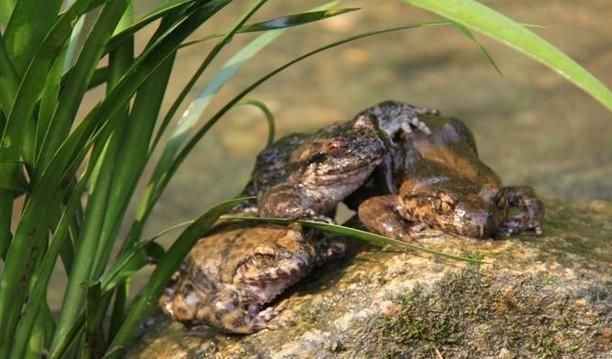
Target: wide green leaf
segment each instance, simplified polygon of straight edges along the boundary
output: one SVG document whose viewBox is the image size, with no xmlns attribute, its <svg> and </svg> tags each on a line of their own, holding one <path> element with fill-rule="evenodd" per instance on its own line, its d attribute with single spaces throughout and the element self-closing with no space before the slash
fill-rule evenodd
<svg viewBox="0 0 612 359">
<path fill-rule="evenodd" d="M 425 9 L 491 37 L 508 45 L 522 52 L 556 71 L 571 82 L 588 93 L 612 112 L 612 92 L 602 83 L 575 61 L 547 41 L 517 22 L 494 10 L 476 1 L 470 0 L 402 0 L 412 5 Z"/>
</svg>

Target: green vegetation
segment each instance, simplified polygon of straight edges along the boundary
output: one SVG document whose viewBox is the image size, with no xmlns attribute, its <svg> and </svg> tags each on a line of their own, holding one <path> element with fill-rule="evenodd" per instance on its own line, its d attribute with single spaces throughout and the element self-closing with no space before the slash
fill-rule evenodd
<svg viewBox="0 0 612 359">
<path fill-rule="evenodd" d="M 289 28 L 343 14 L 356 9 L 330 9 L 340 2 L 331 2 L 309 12 L 284 16 L 254 24 L 248 21 L 267 1 L 256 0 L 231 27 L 201 40 L 215 43 L 166 114 L 159 109 L 180 48 L 199 44 L 185 40 L 203 24 L 215 16 L 233 0 L 170 0 L 139 19 L 133 19 L 131 0 L 0 0 L 0 131 L 0 271 L 0 358 L 72 358 L 117 357 L 132 338 L 140 321 L 153 307 L 167 280 L 194 242 L 221 214 L 239 200 L 229 201 L 209 210 L 190 225 L 167 251 L 142 237 L 143 228 L 165 188 L 196 143 L 233 107 L 240 104 L 255 105 L 270 119 L 269 112 L 260 102 L 244 99 L 253 89 L 288 67 L 315 54 L 354 40 L 384 33 L 426 26 L 449 25 L 446 21 L 410 25 L 360 34 L 325 45 L 278 67 L 238 93 L 201 125 L 200 118 L 213 97 L 250 59 Z M 551 54 L 551 47 L 542 41 L 522 46 L 505 33 L 498 36 L 562 72 L 611 109 L 610 92 L 574 63 L 556 62 L 538 54 L 542 48 Z M 178 124 L 175 115 L 195 84 L 236 35 L 251 32 L 262 32 L 217 71 Z M 449 12 L 472 1 L 455 1 L 440 10 L 431 2 L 413 1 L 453 20 L 470 37 L 467 27 L 495 35 L 479 18 L 501 19 L 483 7 L 463 8 L 463 12 Z M 69 279 L 58 318 L 53 317 L 46 299 L 51 275 L 59 258 Z M 129 279 L 153 258 L 160 261 L 147 286 L 133 301 L 129 301 Z M 106 91 L 102 100 L 81 118 L 76 118 L 85 95 L 93 88 L 104 83 Z M 134 36 L 146 26 L 156 26 L 142 53 L 134 53 Z M 131 200 L 138 202 L 138 209 L 133 218 L 126 210 Z M 132 224 L 125 239 L 118 235 L 121 224 Z M 24 202 L 23 210 L 13 218 L 13 209 L 17 199 Z M 140 199 L 135 187 L 140 180 L 148 183 Z M 148 165 L 155 169 L 146 179 L 144 168 Z M 506 24 L 517 31 L 526 31 L 514 23 Z"/>
</svg>

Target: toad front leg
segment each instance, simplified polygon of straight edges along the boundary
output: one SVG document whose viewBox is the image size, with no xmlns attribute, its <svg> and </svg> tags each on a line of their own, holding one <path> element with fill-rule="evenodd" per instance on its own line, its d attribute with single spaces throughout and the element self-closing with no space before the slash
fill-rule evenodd
<svg viewBox="0 0 612 359">
<path fill-rule="evenodd" d="M 418 117 L 425 115 L 439 115 L 440 111 L 435 109 L 423 108 L 400 102 L 399 101 L 387 100 L 365 110 L 358 115 L 370 115 L 374 117 L 380 130 L 386 133 L 389 138 L 394 139 L 400 133 L 408 134 L 413 131 L 413 127 L 428 135 L 431 135 L 431 129 Z"/>
<path fill-rule="evenodd" d="M 506 221 L 499 226 L 497 233 L 500 236 L 509 236 L 519 234 L 542 235 L 541 223 L 544 213 L 544 207 L 542 202 L 537 198 L 533 188 L 526 186 L 509 186 L 501 188 L 501 192 L 507 197 L 509 207 L 518 209 L 519 213 L 509 216 Z"/>
<path fill-rule="evenodd" d="M 411 233 L 415 232 L 419 226 L 415 226 L 415 224 L 405 219 L 405 214 L 400 213 L 397 196 L 393 195 L 387 195 L 385 196 L 379 196 L 370 198 L 361 203 L 358 209 L 358 216 L 360 221 L 370 230 L 376 233 L 389 237 L 405 241 L 409 241 L 413 239 Z"/>
</svg>

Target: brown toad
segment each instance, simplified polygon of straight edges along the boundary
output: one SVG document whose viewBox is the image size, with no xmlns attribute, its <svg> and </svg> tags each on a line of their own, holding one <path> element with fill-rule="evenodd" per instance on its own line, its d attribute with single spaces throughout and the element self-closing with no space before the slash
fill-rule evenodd
<svg viewBox="0 0 612 359">
<path fill-rule="evenodd" d="M 303 232 L 299 225 L 285 226 L 270 224 L 234 223 L 220 223 L 212 233 L 202 238 L 192 249 L 181 270 L 176 274 L 159 301 L 162 310 L 173 319 L 190 326 L 206 323 L 226 332 L 248 334 L 268 327 L 268 322 L 282 310 L 269 304 L 289 287 L 304 277 L 315 267 L 342 256 L 345 244 L 338 239 L 315 239 L 311 232 Z"/>
<path fill-rule="evenodd" d="M 537 198 L 532 188 L 524 186 L 503 187 L 499 176 L 479 159 L 475 141 L 471 132 L 463 122 L 455 118 L 447 118 L 440 116 L 424 116 L 423 120 L 433 133 L 429 137 L 416 131 L 395 142 L 392 152 L 392 166 L 376 170 L 383 173 L 377 178 L 371 178 L 368 184 L 347 199 L 350 206 L 358 209 L 360 220 L 372 231 L 400 239 L 409 239 L 411 230 L 425 225 L 448 232 L 478 238 L 494 236 L 507 236 L 522 233 L 541 234 L 540 222 L 544 211 L 543 205 Z M 518 209 L 517 214 L 509 214 L 512 208 Z"/>
<path fill-rule="evenodd" d="M 253 180 L 257 193 L 257 201 L 260 214 L 267 217 L 300 218 L 325 218 L 344 198 L 359 188 L 372 173 L 377 166 L 389 163 L 389 150 L 395 138 L 401 134 L 411 133 L 413 126 L 426 135 L 430 130 L 418 119 L 421 115 L 439 113 L 435 110 L 420 108 L 394 101 L 386 101 L 362 111 L 351 120 L 330 125 L 321 129 L 312 135 L 302 134 L 293 134 L 281 139 L 259 154 L 253 174 Z"/>
</svg>

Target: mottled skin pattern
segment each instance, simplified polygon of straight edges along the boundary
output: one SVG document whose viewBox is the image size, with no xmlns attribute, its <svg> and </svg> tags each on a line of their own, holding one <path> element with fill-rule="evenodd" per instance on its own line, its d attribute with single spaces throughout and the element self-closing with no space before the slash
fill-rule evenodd
<svg viewBox="0 0 612 359">
<path fill-rule="evenodd" d="M 311 135 L 293 134 L 281 139 L 261 153 L 258 157 L 253 175 L 259 210 L 261 216 L 280 217 L 293 219 L 302 218 L 313 218 L 326 219 L 325 215 L 334 209 L 338 203 L 361 186 L 378 165 L 389 166 L 390 162 L 389 154 L 395 138 L 403 134 L 412 133 L 412 126 L 426 134 L 430 131 L 417 117 L 424 114 L 436 114 L 435 110 L 423 109 L 393 101 L 385 101 L 360 112 L 351 120 L 325 127 Z"/>
<path fill-rule="evenodd" d="M 424 116 L 423 120 L 433 133 L 429 136 L 416 131 L 395 142 L 392 152 L 392 166 L 380 168 L 364 187 L 347 199 L 349 206 L 358 207 L 359 218 L 370 230 L 392 237 L 409 240 L 412 232 L 425 225 L 448 232 L 476 238 L 513 235 L 521 233 L 541 234 L 540 222 L 543 214 L 543 206 L 530 187 L 518 186 L 502 187 L 500 178 L 485 164 L 479 159 L 474 138 L 469 129 L 459 119 L 436 116 Z M 517 208 L 519 213 L 515 215 L 509 215 L 510 208 Z"/>
<path fill-rule="evenodd" d="M 184 323 L 189 326 L 204 324 L 211 325 L 225 332 L 247 334 L 268 327 L 268 323 L 283 307 L 266 306 L 289 287 L 309 273 L 313 267 L 324 264 L 343 255 L 345 244 L 338 239 L 324 239 L 315 241 L 310 235 L 304 235 L 302 229 L 296 225 L 288 227 L 270 224 L 224 223 L 219 225 L 213 233 L 201 239 L 192 249 L 181 270 L 177 273 L 159 300 L 162 310 L 173 319 Z"/>
</svg>

